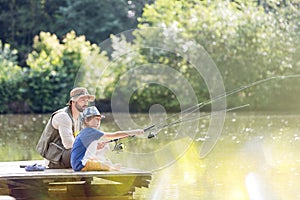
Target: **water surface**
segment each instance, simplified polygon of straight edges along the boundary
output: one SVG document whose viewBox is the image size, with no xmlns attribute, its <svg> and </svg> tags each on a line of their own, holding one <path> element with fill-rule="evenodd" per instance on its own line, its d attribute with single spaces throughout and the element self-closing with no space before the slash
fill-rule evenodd
<svg viewBox="0 0 300 200">
<path fill-rule="evenodd" d="M 141 168 L 153 169 L 153 178 L 149 188 L 137 189 L 134 195 L 135 199 L 221 199 L 236 200 L 251 199 L 300 199 L 300 122 L 300 115 L 277 113 L 256 113 L 244 112 L 242 113 L 228 113 L 226 119 L 221 136 L 213 150 L 203 159 L 199 159 L 199 150 L 209 126 L 209 118 L 204 118 L 199 121 L 199 129 L 194 133 L 187 133 L 179 132 L 175 127 L 163 130 L 159 133 L 158 137 L 150 140 L 146 138 L 133 138 L 122 141 L 126 146 L 125 152 L 121 153 L 112 152 L 108 154 L 112 160 L 130 166 L 137 166 Z M 47 114 L 41 115 L 0 115 L 0 161 L 7 161 L 41 159 L 35 150 L 35 146 L 44 127 L 49 117 Z M 111 115 L 107 114 L 106 120 L 102 122 L 102 130 L 107 131 L 114 131 L 118 129 Z M 146 127 L 150 124 L 148 115 L 142 114 L 132 115 L 139 126 Z M 141 164 L 137 159 L 147 155 L 151 152 L 155 159 L 144 160 Z"/>
</svg>

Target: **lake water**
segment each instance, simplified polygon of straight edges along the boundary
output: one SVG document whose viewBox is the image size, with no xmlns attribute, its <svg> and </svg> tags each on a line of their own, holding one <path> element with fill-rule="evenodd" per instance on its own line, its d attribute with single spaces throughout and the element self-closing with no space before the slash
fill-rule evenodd
<svg viewBox="0 0 300 200">
<path fill-rule="evenodd" d="M 107 154 L 114 162 L 118 162 L 125 166 L 136 167 L 153 171 L 153 177 L 149 188 L 137 189 L 134 195 L 135 199 L 187 199 L 191 200 L 195 199 L 214 200 L 225 199 L 232 200 L 289 199 L 300 199 L 300 115 L 295 114 L 238 112 L 239 113 L 228 113 L 221 134 L 214 148 L 206 157 L 200 159 L 199 152 L 203 144 L 203 139 L 209 126 L 209 118 L 200 118 L 199 123 L 199 129 L 194 133 L 187 133 L 175 127 L 161 130 L 156 138 L 150 139 L 146 137 L 125 139 L 121 142 L 126 146 L 125 151 L 119 153 L 112 151 Z M 0 161 L 7 161 L 41 159 L 35 151 L 35 146 L 44 127 L 49 117 L 47 114 L 41 115 L 0 115 Z M 111 114 L 107 114 L 101 126 L 103 131 L 114 131 L 118 129 Z M 148 115 L 142 114 L 138 114 L 131 116 L 141 128 L 150 125 Z M 196 124 L 192 121 L 188 126 Z M 115 144 L 111 144 L 112 149 Z M 159 114 L 156 118 L 160 118 Z"/>
</svg>

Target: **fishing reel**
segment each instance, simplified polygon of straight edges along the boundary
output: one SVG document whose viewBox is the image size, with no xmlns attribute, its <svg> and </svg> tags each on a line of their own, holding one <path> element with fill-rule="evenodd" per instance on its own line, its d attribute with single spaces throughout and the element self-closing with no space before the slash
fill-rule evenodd
<svg viewBox="0 0 300 200">
<path fill-rule="evenodd" d="M 157 137 L 158 132 L 163 128 L 163 127 L 155 125 L 153 125 L 149 127 L 144 129 L 144 132 L 149 131 L 151 132 L 149 133 L 147 138 L 149 139 Z"/>
<path fill-rule="evenodd" d="M 150 139 L 156 137 L 157 133 L 155 132 L 150 132 L 148 135 L 148 139 Z"/>
<path fill-rule="evenodd" d="M 153 127 L 153 128 L 148 130 L 150 130 L 150 133 L 149 133 L 147 138 L 149 139 L 154 138 L 156 138 L 159 131 L 160 131 L 160 127 Z"/>
<path fill-rule="evenodd" d="M 125 150 L 125 145 L 123 143 L 119 143 L 117 139 L 116 141 L 114 141 L 115 143 L 114 147 L 112 151 L 116 151 L 118 153 L 123 152 L 124 148 Z"/>
</svg>

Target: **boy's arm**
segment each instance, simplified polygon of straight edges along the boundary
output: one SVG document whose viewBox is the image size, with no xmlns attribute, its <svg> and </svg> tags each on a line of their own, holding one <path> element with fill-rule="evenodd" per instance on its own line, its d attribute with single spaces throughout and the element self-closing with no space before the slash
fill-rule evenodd
<svg viewBox="0 0 300 200">
<path fill-rule="evenodd" d="M 137 129 L 135 130 L 119 131 L 111 133 L 104 133 L 103 138 L 108 139 L 112 139 L 124 137 L 128 136 L 132 136 L 144 134 L 144 130 L 142 129 Z"/>
</svg>

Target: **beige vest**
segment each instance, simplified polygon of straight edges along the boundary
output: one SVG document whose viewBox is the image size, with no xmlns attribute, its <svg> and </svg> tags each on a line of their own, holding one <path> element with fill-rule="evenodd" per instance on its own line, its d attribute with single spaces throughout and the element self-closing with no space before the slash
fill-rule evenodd
<svg viewBox="0 0 300 200">
<path fill-rule="evenodd" d="M 60 112 L 66 112 L 72 121 L 72 131 L 74 134 L 74 123 L 70 108 L 71 107 L 65 107 L 53 113 L 50 118 L 44 130 L 43 131 L 41 136 L 36 147 L 37 152 L 43 157 L 50 161 L 55 162 L 53 163 L 58 163 L 65 148 L 63 146 L 61 138 L 57 129 L 55 129 L 52 125 L 52 119 L 54 115 Z M 81 128 L 81 124 L 79 125 Z M 81 123 L 81 120 L 79 120 L 80 122 Z"/>
</svg>

